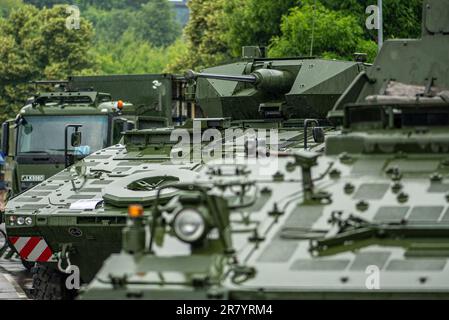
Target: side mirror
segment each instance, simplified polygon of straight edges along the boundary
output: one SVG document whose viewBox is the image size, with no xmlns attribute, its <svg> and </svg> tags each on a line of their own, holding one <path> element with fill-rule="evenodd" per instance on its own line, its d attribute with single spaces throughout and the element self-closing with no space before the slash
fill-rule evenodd
<svg viewBox="0 0 449 320">
<path fill-rule="evenodd" d="M 9 122 L 4 122 L 2 125 L 2 137 L 1 150 L 5 156 L 9 154 L 9 136 L 10 126 Z"/>
<path fill-rule="evenodd" d="M 312 134 L 313 138 L 316 143 L 324 143 L 325 139 L 325 133 L 323 128 L 321 127 L 314 127 L 312 130 Z"/>
<path fill-rule="evenodd" d="M 71 134 L 71 146 L 74 147 L 79 147 L 81 145 L 82 141 L 82 133 L 80 131 L 76 131 Z"/>
<path fill-rule="evenodd" d="M 70 142 L 72 147 L 79 147 L 81 144 L 82 136 L 80 130 L 80 128 L 83 126 L 79 124 L 68 124 L 65 126 L 64 137 L 64 150 L 65 168 L 69 167 L 71 165 L 68 152 L 68 131 L 71 127 L 74 131 L 71 135 L 71 137 Z"/>
</svg>

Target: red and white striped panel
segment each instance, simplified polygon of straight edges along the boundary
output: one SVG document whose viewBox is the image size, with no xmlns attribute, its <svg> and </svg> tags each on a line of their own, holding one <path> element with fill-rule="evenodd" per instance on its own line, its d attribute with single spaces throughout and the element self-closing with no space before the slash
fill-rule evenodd
<svg viewBox="0 0 449 320">
<path fill-rule="evenodd" d="M 53 253 L 52 251 L 44 239 L 40 237 L 9 237 L 9 241 L 12 243 L 22 259 L 31 262 L 49 262 L 56 261 L 53 257 Z"/>
</svg>

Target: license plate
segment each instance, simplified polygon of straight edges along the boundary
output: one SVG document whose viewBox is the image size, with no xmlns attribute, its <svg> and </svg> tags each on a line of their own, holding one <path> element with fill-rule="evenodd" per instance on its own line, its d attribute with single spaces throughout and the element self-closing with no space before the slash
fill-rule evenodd
<svg viewBox="0 0 449 320">
<path fill-rule="evenodd" d="M 45 180 L 45 176 L 43 175 L 22 175 L 21 177 L 21 181 L 24 182 L 41 182 Z"/>
</svg>

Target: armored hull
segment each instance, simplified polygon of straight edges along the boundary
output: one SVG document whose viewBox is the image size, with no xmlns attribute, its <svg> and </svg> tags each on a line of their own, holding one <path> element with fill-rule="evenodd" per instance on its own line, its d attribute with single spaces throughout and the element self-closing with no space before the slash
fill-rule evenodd
<svg viewBox="0 0 449 320">
<path fill-rule="evenodd" d="M 126 145 L 116 145 L 97 152 L 40 184 L 21 196 L 11 200 L 5 213 L 8 236 L 13 242 L 24 260 L 33 262 L 53 264 L 56 268 L 56 262 L 62 260 L 62 271 L 68 266 L 64 256 L 69 254 L 71 264 L 78 266 L 82 272 L 82 281 L 89 282 L 101 266 L 103 261 L 113 252 L 119 252 L 121 248 L 121 232 L 126 223 L 128 204 L 139 203 L 151 207 L 156 195 L 157 187 L 161 184 L 190 181 L 195 178 L 202 166 L 202 162 L 188 161 L 181 163 L 172 163 L 171 150 L 177 144 L 169 139 L 172 130 L 143 130 L 126 133 L 125 139 Z M 303 147 L 304 131 L 288 128 L 279 131 L 280 148 Z M 243 136 L 237 137 L 236 145 L 231 148 L 229 152 L 234 157 L 245 157 L 244 131 L 240 130 Z M 31 225 L 17 225 L 18 217 L 30 217 L 33 221 Z M 35 241 L 33 250 L 23 250 L 23 243 Z M 318 145 L 310 135 L 309 148 Z M 45 257 L 38 256 L 36 250 L 46 251 Z M 330 128 L 328 134 L 333 132 Z"/>
<path fill-rule="evenodd" d="M 447 180 L 449 140 L 447 132 L 449 123 L 448 79 L 445 74 L 449 61 L 442 53 L 448 50 L 447 22 L 449 18 L 449 1 L 425 0 L 423 4 L 423 37 L 418 40 L 391 40 L 386 43 L 371 69 L 360 74 L 340 98 L 328 118 L 343 131 L 341 135 L 329 136 L 326 140 L 324 154 L 302 151 L 292 148 L 276 153 L 276 166 L 262 169 L 259 164 L 240 159 L 226 163 L 218 161 L 198 170 L 198 177 L 187 183 L 169 185 L 180 192 L 166 205 L 150 207 L 152 218 L 145 224 L 142 218 L 130 216 L 121 254 L 111 255 L 81 298 L 163 299 L 294 299 L 311 298 L 328 299 L 449 298 L 448 255 L 449 184 Z M 130 236 L 139 232 L 148 233 L 149 241 L 129 242 Z M 220 166 L 235 174 L 215 174 Z"/>
<path fill-rule="evenodd" d="M 137 292 L 139 298 L 181 299 L 186 298 L 272 299 L 333 298 L 449 298 L 448 259 L 446 245 L 449 235 L 449 209 L 447 203 L 448 183 L 437 178 L 447 173 L 447 154 L 409 154 L 403 158 L 392 155 L 352 155 L 343 153 L 321 157 L 313 171 L 313 178 L 326 177 L 315 183 L 316 200 L 305 200 L 300 168 L 293 171 L 281 170 L 285 180 L 276 182 L 279 171 L 265 172 L 269 177 L 261 178 L 258 166 L 245 166 L 247 174 L 237 182 L 235 177 L 220 177 L 215 185 L 224 185 L 226 180 L 231 184 L 255 184 L 248 196 L 257 199 L 251 207 L 230 212 L 232 242 L 236 256 L 221 255 L 213 239 L 202 248 L 194 249 L 189 244 L 180 244 L 176 236 L 166 234 L 163 245 L 154 247 L 155 254 L 139 256 L 124 253 L 110 257 L 83 297 L 124 299 Z M 210 181 L 210 168 L 203 168 L 194 184 L 214 186 Z M 286 168 L 296 157 L 288 157 L 279 160 L 279 168 Z M 204 279 L 203 283 L 197 287 L 194 279 Z M 124 286 L 113 286 L 121 280 Z"/>
</svg>

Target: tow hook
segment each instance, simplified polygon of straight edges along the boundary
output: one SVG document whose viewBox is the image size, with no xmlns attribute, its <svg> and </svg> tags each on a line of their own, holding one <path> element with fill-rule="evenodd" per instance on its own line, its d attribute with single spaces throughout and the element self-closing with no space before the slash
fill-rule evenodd
<svg viewBox="0 0 449 320">
<path fill-rule="evenodd" d="M 72 250 L 71 245 L 67 244 L 64 244 L 61 251 L 59 252 L 57 256 L 58 260 L 57 266 L 59 271 L 66 274 L 71 274 L 71 267 L 72 265 L 70 259 L 70 254 Z M 67 267 L 63 268 L 63 263 Z"/>
</svg>

